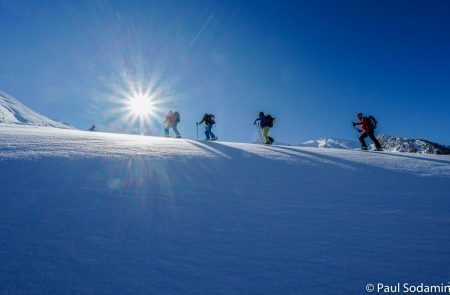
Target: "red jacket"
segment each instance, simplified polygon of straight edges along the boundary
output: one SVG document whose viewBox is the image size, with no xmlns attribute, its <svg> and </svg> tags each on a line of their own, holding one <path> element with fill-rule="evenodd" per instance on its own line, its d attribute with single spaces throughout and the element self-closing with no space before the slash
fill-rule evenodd
<svg viewBox="0 0 450 295">
<path fill-rule="evenodd" d="M 361 129 L 365 132 L 373 130 L 372 126 L 369 121 L 367 117 L 362 117 L 360 121 Z"/>
<path fill-rule="evenodd" d="M 168 125 L 173 125 L 177 123 L 177 120 L 174 114 L 173 113 L 169 113 L 166 118 L 165 123 Z"/>
</svg>

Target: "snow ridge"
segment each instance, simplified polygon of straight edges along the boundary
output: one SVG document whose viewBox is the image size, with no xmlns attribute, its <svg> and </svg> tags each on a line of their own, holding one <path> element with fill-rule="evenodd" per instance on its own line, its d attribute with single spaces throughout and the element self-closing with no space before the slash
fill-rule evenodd
<svg viewBox="0 0 450 295">
<path fill-rule="evenodd" d="M 320 138 L 322 139 L 315 140 L 311 140 L 304 142 L 298 146 L 309 147 L 325 148 L 346 149 L 351 149 L 358 148 L 359 144 L 355 141 L 348 140 L 335 138 Z"/>
<path fill-rule="evenodd" d="M 73 127 L 50 119 L 32 110 L 26 106 L 17 99 L 9 95 L 2 91 L 0 91 L 0 123 L 27 125 L 47 127 L 61 128 L 66 129 L 73 129 Z"/>
</svg>

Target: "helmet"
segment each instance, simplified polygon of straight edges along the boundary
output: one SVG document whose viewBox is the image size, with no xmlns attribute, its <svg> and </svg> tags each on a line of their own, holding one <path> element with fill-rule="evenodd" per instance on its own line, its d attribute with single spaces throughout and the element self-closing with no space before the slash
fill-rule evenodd
<svg viewBox="0 0 450 295">
<path fill-rule="evenodd" d="M 360 111 L 357 115 L 358 118 L 363 116 L 363 115 Z"/>
</svg>

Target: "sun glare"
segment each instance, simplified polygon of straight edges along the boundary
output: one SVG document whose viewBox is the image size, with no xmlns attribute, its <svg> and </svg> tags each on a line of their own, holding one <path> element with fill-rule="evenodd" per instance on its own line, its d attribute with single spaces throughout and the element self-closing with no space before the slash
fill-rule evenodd
<svg viewBox="0 0 450 295">
<path fill-rule="evenodd" d="M 130 97 L 128 102 L 130 111 L 133 115 L 140 116 L 144 116 L 149 115 L 153 112 L 153 108 L 152 101 L 151 97 L 146 95 L 136 95 L 131 97 Z"/>
<path fill-rule="evenodd" d="M 135 133 L 139 130 L 140 134 L 156 134 L 161 131 L 162 122 L 169 108 L 168 105 L 172 104 L 176 99 L 176 95 L 174 94 L 170 83 L 156 75 L 150 77 L 145 79 L 144 75 L 140 74 L 136 77 L 124 71 L 117 75 L 117 82 L 112 84 L 113 88 L 109 98 L 112 106 L 108 113 L 115 119 L 111 121 L 113 128 L 122 128 L 126 129 L 130 132 Z"/>
</svg>

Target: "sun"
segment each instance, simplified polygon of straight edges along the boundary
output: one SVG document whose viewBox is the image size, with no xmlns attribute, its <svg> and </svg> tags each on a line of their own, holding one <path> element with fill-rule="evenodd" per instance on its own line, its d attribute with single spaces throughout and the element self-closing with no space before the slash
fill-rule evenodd
<svg viewBox="0 0 450 295">
<path fill-rule="evenodd" d="M 128 99 L 128 106 L 129 110 L 133 115 L 142 117 L 143 116 L 149 115 L 154 111 L 154 107 L 153 105 L 151 96 L 142 94 L 139 94 L 131 96 Z"/>
<path fill-rule="evenodd" d="M 173 89 L 172 85 L 169 80 L 165 80 L 156 75 L 145 78 L 143 74 L 136 77 L 125 72 L 123 72 L 112 85 L 112 89 L 110 97 L 111 107 L 107 114 L 112 117 L 111 124 L 116 128 L 124 128 L 135 134 L 138 130 L 140 134 L 152 134 L 160 131 L 163 120 L 165 117 L 168 109 L 168 105 L 171 104 L 177 100 L 177 96 Z"/>
</svg>

